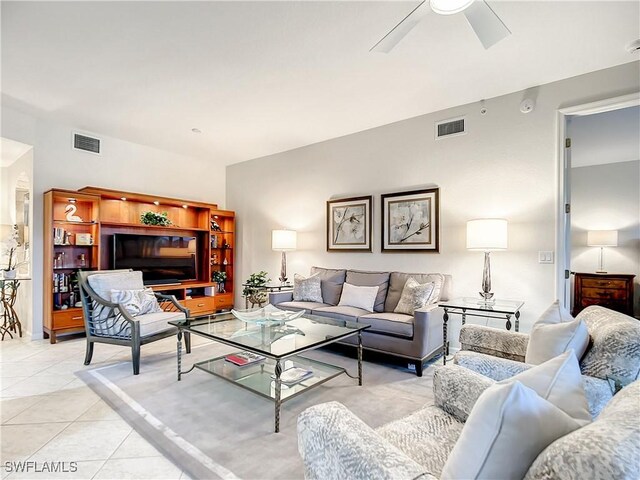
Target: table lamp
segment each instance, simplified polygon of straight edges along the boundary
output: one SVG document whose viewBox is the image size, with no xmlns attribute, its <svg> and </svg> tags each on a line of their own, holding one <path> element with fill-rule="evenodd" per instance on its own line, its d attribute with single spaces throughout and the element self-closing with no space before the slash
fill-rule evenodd
<svg viewBox="0 0 640 480">
<path fill-rule="evenodd" d="M 604 247 L 614 247 L 618 246 L 618 230 L 595 230 L 587 232 L 587 246 L 591 246 L 600 247 L 599 269 L 595 273 L 608 273 L 604 270 L 603 261 L 603 253 Z"/>
<path fill-rule="evenodd" d="M 475 219 L 467 222 L 467 249 L 477 251 L 485 251 L 482 289 L 479 293 L 485 303 L 493 303 L 492 297 L 495 295 L 491 291 L 490 256 L 490 251 L 507 250 L 507 219 Z"/>
<path fill-rule="evenodd" d="M 272 250 L 282 252 L 281 267 L 281 273 L 279 279 L 281 283 L 285 283 L 287 281 L 286 270 L 286 252 L 295 250 L 297 246 L 297 232 L 292 230 L 272 230 Z"/>
</svg>

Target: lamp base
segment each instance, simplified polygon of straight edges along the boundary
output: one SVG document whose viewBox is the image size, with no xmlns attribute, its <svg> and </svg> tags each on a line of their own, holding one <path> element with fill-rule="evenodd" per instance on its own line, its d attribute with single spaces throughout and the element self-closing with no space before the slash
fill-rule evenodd
<svg viewBox="0 0 640 480">
<path fill-rule="evenodd" d="M 491 305 L 495 304 L 494 293 L 490 292 L 479 292 L 481 299 L 478 303 L 480 304 Z"/>
</svg>

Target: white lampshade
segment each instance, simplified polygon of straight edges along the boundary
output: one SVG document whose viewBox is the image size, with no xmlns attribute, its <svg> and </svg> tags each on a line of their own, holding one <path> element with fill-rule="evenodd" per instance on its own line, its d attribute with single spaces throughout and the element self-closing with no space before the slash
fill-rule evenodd
<svg viewBox="0 0 640 480">
<path fill-rule="evenodd" d="M 272 230 L 272 250 L 277 251 L 283 251 L 283 252 L 296 250 L 297 246 L 297 232 L 292 230 Z"/>
<path fill-rule="evenodd" d="M 472 250 L 490 251 L 497 250 L 503 250 L 507 249 L 507 219 L 475 219 L 467 222 L 467 249 Z"/>
<path fill-rule="evenodd" d="M 618 246 L 618 230 L 599 230 L 597 231 L 588 231 L 587 236 L 587 246 L 603 247 L 608 246 Z"/>
<path fill-rule="evenodd" d="M 430 0 L 430 6 L 432 10 L 436 13 L 444 15 L 449 15 L 461 12 L 470 6 L 475 0 Z"/>
</svg>

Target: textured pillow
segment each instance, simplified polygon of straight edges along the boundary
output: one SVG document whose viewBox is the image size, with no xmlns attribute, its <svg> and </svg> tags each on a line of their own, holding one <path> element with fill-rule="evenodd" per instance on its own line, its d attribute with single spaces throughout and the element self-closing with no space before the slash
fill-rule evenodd
<svg viewBox="0 0 640 480">
<path fill-rule="evenodd" d="M 306 301 L 323 303 L 321 288 L 321 279 L 317 274 L 306 278 L 298 274 L 294 274 L 294 280 L 293 301 Z"/>
<path fill-rule="evenodd" d="M 161 311 L 161 309 L 151 288 L 143 288 L 145 289 L 125 290 L 120 290 L 112 289 L 110 293 L 111 295 L 111 302 L 121 304 L 123 304 L 125 309 L 134 316 L 143 315 L 149 313 L 153 313 Z"/>
<path fill-rule="evenodd" d="M 555 323 L 535 323 L 530 334 L 525 357 L 525 362 L 530 364 L 537 365 L 555 357 L 571 349 L 573 349 L 578 361 L 584 355 L 589 343 L 589 333 L 586 325 L 580 318 L 569 322 Z"/>
<path fill-rule="evenodd" d="M 592 419 L 588 405 L 579 364 L 573 351 L 570 350 L 554 358 L 514 376 L 508 379 L 503 380 L 497 383 L 504 384 L 519 381 L 525 386 L 534 390 L 539 396 L 552 403 L 570 416 L 583 424 L 590 423 Z"/>
<path fill-rule="evenodd" d="M 363 309 L 373 313 L 374 307 L 378 293 L 379 287 L 371 286 L 357 286 L 345 283 L 342 290 L 342 294 L 338 306 L 349 306 Z"/>
<path fill-rule="evenodd" d="M 415 310 L 423 307 L 427 305 L 435 287 L 433 283 L 421 284 L 411 276 L 406 282 L 398 304 L 394 310 L 395 313 L 404 313 L 410 315 L 414 315 Z"/>
<path fill-rule="evenodd" d="M 508 384 L 496 384 L 486 389 L 481 395 L 474 406 L 463 428 L 461 433 L 446 462 L 441 475 L 441 479 L 522 479 L 533 462 L 545 448 L 559 438 L 579 428 L 580 424 L 550 402 L 542 398 L 533 390 L 516 381 Z"/>
</svg>

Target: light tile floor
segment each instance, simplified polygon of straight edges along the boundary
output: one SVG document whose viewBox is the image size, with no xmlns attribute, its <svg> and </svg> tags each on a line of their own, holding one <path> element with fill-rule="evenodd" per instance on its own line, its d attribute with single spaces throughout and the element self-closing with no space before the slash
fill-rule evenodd
<svg viewBox="0 0 640 480">
<path fill-rule="evenodd" d="M 61 339 L 57 344 L 52 345 L 46 340 L 8 339 L 0 342 L 0 441 L 1 479 L 33 478 L 42 480 L 51 478 L 92 479 L 184 479 L 189 477 L 130 427 L 127 423 L 73 373 L 88 367 L 83 366 L 85 338 Z M 17 472 L 8 470 L 6 462 L 31 460 L 40 466 L 46 461 L 77 462 L 77 471 L 67 473 Z M 130 352 L 127 348 L 103 344 L 97 344 L 90 368 L 130 360 Z M 175 339 L 169 338 L 143 347 L 143 354 L 175 351 Z"/>
</svg>

